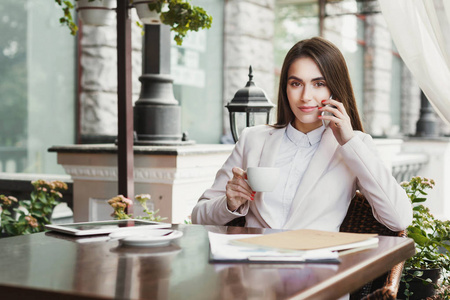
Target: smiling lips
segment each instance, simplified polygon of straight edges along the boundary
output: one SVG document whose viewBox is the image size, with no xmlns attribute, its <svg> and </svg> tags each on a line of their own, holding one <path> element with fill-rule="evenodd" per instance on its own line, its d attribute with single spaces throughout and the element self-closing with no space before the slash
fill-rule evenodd
<svg viewBox="0 0 450 300">
<path fill-rule="evenodd" d="M 317 108 L 317 106 L 301 106 L 299 107 L 298 107 L 302 112 L 309 113 L 315 111 Z"/>
</svg>

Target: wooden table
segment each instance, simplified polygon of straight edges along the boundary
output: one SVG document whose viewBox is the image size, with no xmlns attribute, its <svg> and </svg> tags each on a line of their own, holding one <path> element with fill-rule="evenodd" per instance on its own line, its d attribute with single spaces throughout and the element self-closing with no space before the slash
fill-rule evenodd
<svg viewBox="0 0 450 300">
<path fill-rule="evenodd" d="M 209 250 L 207 231 L 226 233 L 273 233 L 275 230 L 218 226 L 184 225 L 174 225 L 173 227 L 184 232 L 184 236 L 169 246 L 154 248 L 120 247 L 117 241 L 106 241 L 105 237 L 77 238 L 51 232 L 0 239 L 0 299 L 192 299 L 334 299 L 352 291 L 385 272 L 399 262 L 411 257 L 414 253 L 414 245 L 412 240 L 406 238 L 390 237 L 380 237 L 378 247 L 342 256 L 341 264 L 212 264 L 208 262 Z"/>
</svg>

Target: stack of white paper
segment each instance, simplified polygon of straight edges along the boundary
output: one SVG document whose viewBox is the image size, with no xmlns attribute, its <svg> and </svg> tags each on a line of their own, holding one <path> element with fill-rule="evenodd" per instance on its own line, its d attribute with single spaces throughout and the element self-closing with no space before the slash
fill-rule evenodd
<svg viewBox="0 0 450 300">
<path fill-rule="evenodd" d="M 327 250 L 291 251 L 293 250 L 276 250 L 263 247 L 250 247 L 231 243 L 232 240 L 254 237 L 261 235 L 253 235 L 243 234 L 231 235 L 208 232 L 210 244 L 211 256 L 211 261 L 236 261 L 259 262 L 288 262 L 292 263 L 299 262 L 324 262 L 335 263 L 339 262 L 338 253 Z"/>
</svg>

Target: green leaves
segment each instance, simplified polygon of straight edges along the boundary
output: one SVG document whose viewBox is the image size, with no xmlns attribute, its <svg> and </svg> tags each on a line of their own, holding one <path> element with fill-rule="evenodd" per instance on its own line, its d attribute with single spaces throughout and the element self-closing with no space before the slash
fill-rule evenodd
<svg viewBox="0 0 450 300">
<path fill-rule="evenodd" d="M 440 246 L 446 249 L 447 252 L 450 252 L 450 245 L 449 245 L 445 243 L 441 243 L 441 245 Z"/>
<path fill-rule="evenodd" d="M 426 198 L 414 198 L 412 201 L 412 203 L 419 203 L 427 201 L 426 200 Z"/>
<path fill-rule="evenodd" d="M 71 35 L 75 35 L 78 30 L 78 28 L 74 21 L 72 14 L 72 10 L 74 9 L 74 5 L 72 0 L 55 0 L 55 3 L 62 7 L 61 8 L 63 12 L 63 16 L 59 18 L 59 20 L 60 24 L 65 25 L 69 28 Z"/>
<path fill-rule="evenodd" d="M 413 211 L 419 211 L 422 209 L 420 207 L 416 206 L 414 208 L 413 206 Z"/>
<path fill-rule="evenodd" d="M 47 199 L 47 195 L 43 194 L 44 193 L 39 193 L 38 196 L 38 200 L 42 202 L 43 204 L 47 204 L 50 202 Z"/>
<path fill-rule="evenodd" d="M 67 0 L 66 0 L 62 2 L 64 3 L 64 5 L 69 8 L 72 9 L 74 8 L 74 6 L 72 2 Z M 61 2 L 60 0 L 59 3 Z"/>
<path fill-rule="evenodd" d="M 429 195 L 422 190 L 422 189 L 417 189 L 417 191 L 423 195 Z"/>
<path fill-rule="evenodd" d="M 160 19 L 162 23 L 171 26 L 171 31 L 176 33 L 174 39 L 178 46 L 182 44 L 184 38 L 189 31 L 197 31 L 200 29 L 206 29 L 211 27 L 212 21 L 212 17 L 206 13 L 206 11 L 202 7 L 192 6 L 189 2 L 182 0 L 158 0 L 157 3 L 161 3 L 168 2 L 168 11 L 163 12 L 156 10 L 161 13 Z"/>
<path fill-rule="evenodd" d="M 425 236 L 421 234 L 415 233 L 411 233 L 407 235 L 415 241 L 415 243 L 420 245 L 421 246 L 425 246 L 429 241 L 429 239 Z"/>
<path fill-rule="evenodd" d="M 161 13 L 164 2 L 165 1 L 156 1 L 148 3 L 148 5 L 149 9 L 158 12 L 156 13 Z"/>
</svg>

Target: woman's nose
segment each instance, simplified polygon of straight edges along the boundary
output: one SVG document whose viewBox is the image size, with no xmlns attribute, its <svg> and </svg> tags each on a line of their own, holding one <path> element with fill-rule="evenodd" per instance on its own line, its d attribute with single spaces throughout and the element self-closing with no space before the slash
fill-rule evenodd
<svg viewBox="0 0 450 300">
<path fill-rule="evenodd" d="M 312 93 L 311 88 L 306 85 L 305 86 L 303 90 L 302 97 L 303 102 L 304 101 L 307 101 L 312 99 Z"/>
</svg>

